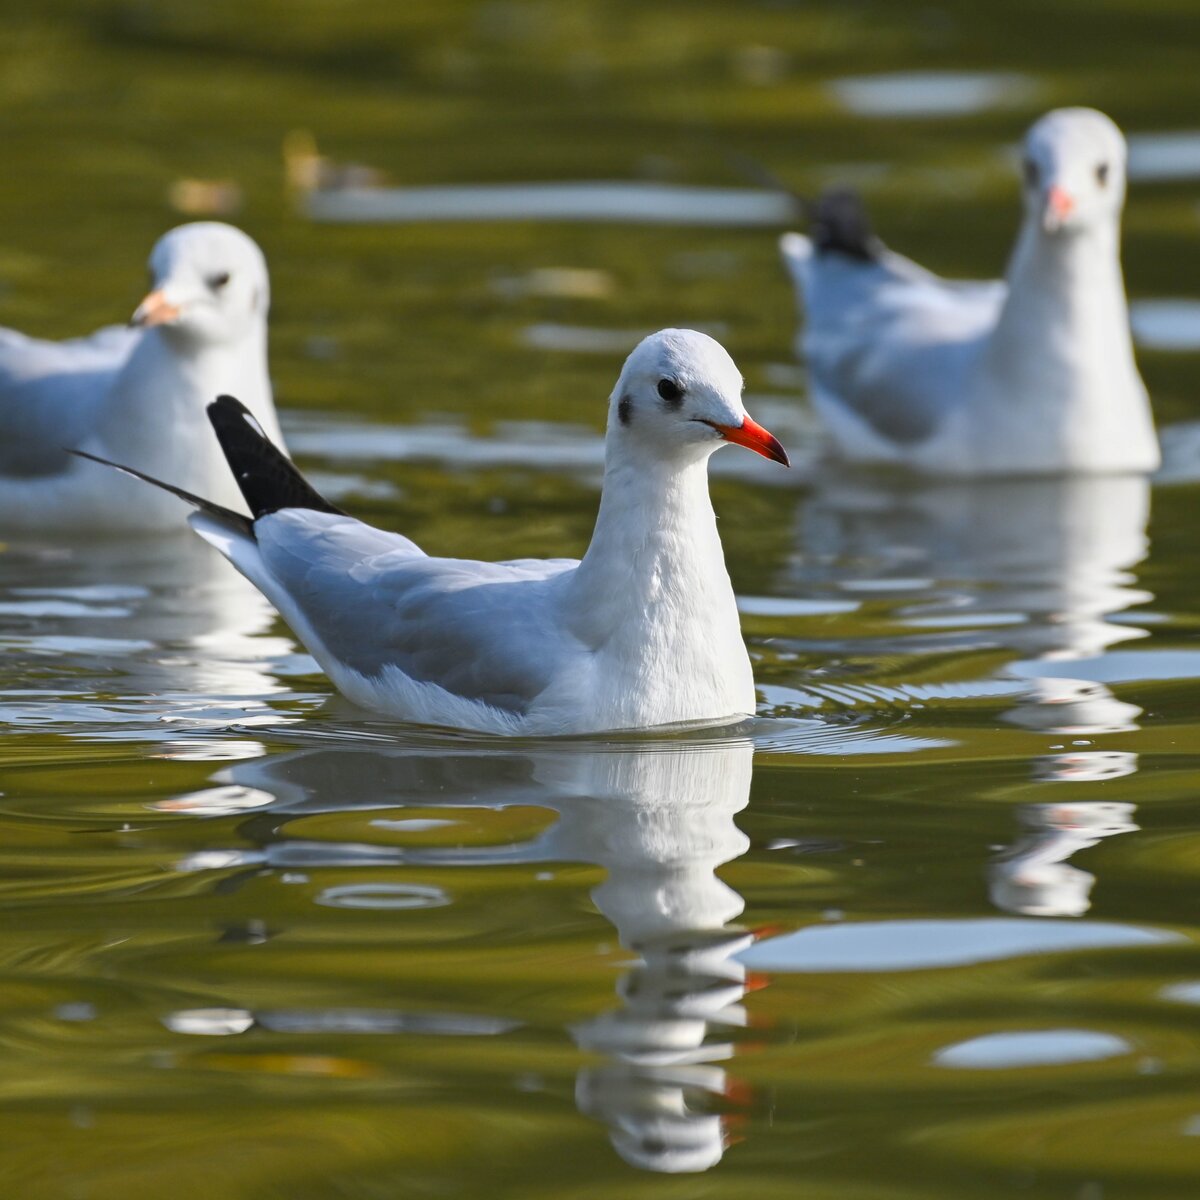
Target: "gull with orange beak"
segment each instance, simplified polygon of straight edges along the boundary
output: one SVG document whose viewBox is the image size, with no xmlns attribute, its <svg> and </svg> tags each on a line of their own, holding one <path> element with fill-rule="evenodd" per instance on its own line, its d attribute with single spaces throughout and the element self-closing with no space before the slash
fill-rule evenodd
<svg viewBox="0 0 1200 1200">
<path fill-rule="evenodd" d="M 69 454 L 64 447 L 81 448 L 102 457 L 115 455 L 140 469 L 172 477 L 229 505 L 240 503 L 239 495 L 209 431 L 205 408 L 219 392 L 237 389 L 262 426 L 280 439 L 267 369 L 268 275 L 261 251 L 245 233 L 223 223 L 203 222 L 180 226 L 159 239 L 150 258 L 151 290 L 135 311 L 128 327 L 109 327 L 85 338 L 53 343 L 0 329 L 0 534 L 31 532 L 69 536 L 90 532 L 139 533 L 178 530 L 181 506 L 166 496 L 148 496 L 128 480 Z"/>
<path fill-rule="evenodd" d="M 1135 363 L 1120 261 L 1120 221 L 1125 195 L 1126 145 L 1112 120 L 1093 109 L 1068 108 L 1047 113 L 1027 132 L 1022 153 L 1024 218 L 1004 281 L 981 283 L 943 280 L 888 249 L 871 233 L 861 202 L 851 192 L 832 192 L 818 203 L 812 236 L 786 235 L 781 248 L 807 319 L 798 347 L 809 365 L 814 400 L 840 457 L 861 464 L 900 466 L 933 476 L 1151 472 L 1161 460 L 1149 400 Z"/>
<path fill-rule="evenodd" d="M 602 495 L 592 540 L 582 560 L 470 561 L 429 556 L 406 537 L 373 528 L 336 509 L 311 488 L 244 406 L 228 395 L 209 406 L 214 432 L 254 518 L 250 519 L 156 479 L 145 479 L 197 506 L 190 524 L 266 595 L 343 694 L 356 703 L 407 722 L 512 735 L 567 735 L 698 723 L 727 725 L 755 712 L 754 684 L 708 489 L 707 462 L 712 453 L 731 441 L 786 466 L 788 456 L 777 440 L 744 412 L 741 376 L 727 352 L 709 336 L 686 330 L 665 330 L 643 340 L 629 356 L 610 398 Z"/>
<path fill-rule="evenodd" d="M 130 321 L 131 327 L 148 327 L 165 324 L 172 324 L 179 320 L 183 309 L 170 301 L 162 290 L 157 289 L 148 293 L 135 311 Z"/>
</svg>

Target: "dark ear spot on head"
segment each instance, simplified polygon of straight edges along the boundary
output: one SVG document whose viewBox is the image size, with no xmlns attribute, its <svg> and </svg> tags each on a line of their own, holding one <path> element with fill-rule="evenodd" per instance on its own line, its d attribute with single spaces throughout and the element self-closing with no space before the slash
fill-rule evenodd
<svg viewBox="0 0 1200 1200">
<path fill-rule="evenodd" d="M 632 419 L 632 410 L 633 406 L 631 396 L 625 395 L 620 400 L 618 406 L 618 417 L 621 424 L 626 426 L 630 424 Z"/>
</svg>

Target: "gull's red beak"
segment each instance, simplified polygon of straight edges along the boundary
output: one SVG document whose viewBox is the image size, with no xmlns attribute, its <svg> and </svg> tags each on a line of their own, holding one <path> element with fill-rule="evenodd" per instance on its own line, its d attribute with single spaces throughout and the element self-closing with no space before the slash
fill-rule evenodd
<svg viewBox="0 0 1200 1200">
<path fill-rule="evenodd" d="M 1057 185 L 1052 185 L 1048 191 L 1045 211 L 1043 215 L 1043 225 L 1046 230 L 1052 232 L 1060 228 L 1076 207 L 1075 199 L 1067 190 Z"/>
<path fill-rule="evenodd" d="M 746 447 L 765 457 L 780 463 L 785 466 L 791 466 L 788 456 L 780 441 L 747 415 L 740 426 L 731 426 L 713 425 L 726 441 Z"/>
</svg>

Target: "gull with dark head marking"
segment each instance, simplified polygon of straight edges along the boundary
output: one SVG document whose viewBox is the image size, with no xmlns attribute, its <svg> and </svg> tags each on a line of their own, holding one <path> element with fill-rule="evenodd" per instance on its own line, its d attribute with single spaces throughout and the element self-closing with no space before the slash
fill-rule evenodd
<svg viewBox="0 0 1200 1200">
<path fill-rule="evenodd" d="M 864 464 L 901 466 L 936 475 L 1021 474 L 1077 472 L 1148 472 L 1161 461 L 1147 393 L 1135 364 L 1119 253 L 1120 219 L 1125 196 L 1126 144 L 1116 124 L 1095 109 L 1069 108 L 1050 112 L 1031 127 L 1024 142 L 1023 221 L 1004 282 L 947 282 L 885 248 L 870 232 L 860 201 L 851 192 L 830 192 L 818 205 L 812 238 L 788 233 L 780 246 L 807 317 L 801 347 L 810 369 L 814 399 L 841 457 Z"/>
<path fill-rule="evenodd" d="M 205 407 L 219 392 L 237 390 L 266 433 L 281 441 L 267 370 L 268 275 L 263 255 L 252 239 L 232 226 L 205 221 L 178 227 L 160 238 L 150 257 L 151 288 L 127 327 L 110 327 L 84 338 L 52 343 L 0 329 L 0 533 L 155 532 L 179 527 L 179 505 L 166 494 L 150 497 L 128 480 L 69 454 L 66 447 L 77 447 L 171 479 L 224 505 L 240 501 L 222 455 L 208 432 Z"/>
<path fill-rule="evenodd" d="M 406 537 L 373 528 L 335 509 L 308 485 L 239 401 L 224 396 L 210 406 L 211 423 L 254 518 L 250 519 L 158 480 L 147 479 L 197 506 L 190 523 L 268 597 L 337 686 L 353 702 L 407 721 L 497 734 L 564 735 L 695 723 L 724 724 L 754 713 L 755 689 L 708 490 L 707 463 L 712 452 L 731 441 L 785 465 L 788 457 L 777 440 L 748 416 L 741 401 L 743 379 L 726 350 L 705 334 L 667 329 L 643 340 L 630 355 L 610 398 L 603 493 L 593 537 L 583 560 L 522 560 L 498 563 L 431 557 Z"/>
</svg>

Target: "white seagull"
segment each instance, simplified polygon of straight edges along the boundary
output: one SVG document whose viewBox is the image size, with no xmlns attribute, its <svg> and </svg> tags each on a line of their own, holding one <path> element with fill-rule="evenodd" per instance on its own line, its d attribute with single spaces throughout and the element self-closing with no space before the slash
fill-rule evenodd
<svg viewBox="0 0 1200 1200">
<path fill-rule="evenodd" d="M 55 343 L 0 329 L 0 532 L 155 532 L 179 527 L 179 505 L 165 494 L 146 504 L 145 490 L 103 468 L 70 455 L 67 448 L 81 448 L 169 478 L 226 506 L 239 503 L 237 490 L 218 448 L 208 433 L 205 408 L 215 395 L 236 388 L 265 431 L 281 441 L 267 368 L 268 275 L 262 252 L 250 237 L 226 224 L 204 222 L 179 226 L 157 241 L 149 262 L 153 288 L 135 311 L 129 328 L 110 327 L 84 338 Z"/>
<path fill-rule="evenodd" d="M 1126 145 L 1117 125 L 1095 109 L 1071 108 L 1052 111 L 1034 124 L 1024 142 L 1024 218 L 1004 282 L 945 281 L 886 248 L 871 234 L 857 196 L 832 192 L 819 203 L 812 238 L 786 234 L 780 246 L 808 321 L 799 343 L 811 374 L 814 401 L 842 458 L 866 464 L 899 466 L 940 475 L 1152 471 L 1161 461 L 1147 393 L 1135 364 L 1119 253 L 1120 219 L 1125 193 Z"/>
<path fill-rule="evenodd" d="M 137 471 L 128 471 L 196 505 L 189 523 L 267 596 L 342 693 L 357 704 L 409 722 L 508 735 L 568 735 L 694 723 L 721 724 L 747 717 L 756 709 L 754 683 L 708 491 L 707 458 L 728 441 L 788 465 L 780 442 L 747 416 L 741 400 L 743 379 L 728 353 L 710 337 L 688 330 L 665 330 L 643 340 L 629 356 L 610 399 L 603 492 L 592 541 L 583 559 L 523 560 L 498 563 L 431 557 L 406 537 L 373 528 L 336 509 L 314 491 L 239 401 L 225 395 L 208 407 L 212 425 L 253 516 L 253 520 Z"/>
</svg>

